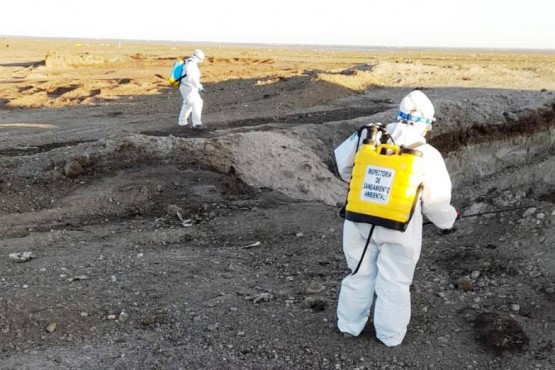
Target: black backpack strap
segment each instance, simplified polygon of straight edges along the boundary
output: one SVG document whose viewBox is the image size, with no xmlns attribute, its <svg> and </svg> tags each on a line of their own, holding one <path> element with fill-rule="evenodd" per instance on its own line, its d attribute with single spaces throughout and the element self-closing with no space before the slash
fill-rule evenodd
<svg viewBox="0 0 555 370">
<path fill-rule="evenodd" d="M 179 79 L 178 77 L 177 81 L 180 81 L 188 75 L 186 74 L 182 75 Z"/>
<path fill-rule="evenodd" d="M 187 73 L 186 73 L 179 78 L 176 80 L 180 82 L 181 80 L 187 76 Z M 184 69 L 186 68 L 186 64 L 187 60 L 183 60 Z"/>
</svg>

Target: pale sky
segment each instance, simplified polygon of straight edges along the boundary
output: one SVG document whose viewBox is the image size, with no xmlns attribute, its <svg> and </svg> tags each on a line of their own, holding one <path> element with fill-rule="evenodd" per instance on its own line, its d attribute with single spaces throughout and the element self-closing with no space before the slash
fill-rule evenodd
<svg viewBox="0 0 555 370">
<path fill-rule="evenodd" d="M 0 36 L 31 36 L 77 38 L 151 40 L 191 42 L 221 42 L 283 44 L 407 47 L 430 47 L 555 49 L 555 1 L 551 0 L 349 0 L 332 1 L 280 0 L 275 1 L 253 0 L 158 0 L 154 1 L 144 0 L 4 0 L 0 8 Z"/>
</svg>

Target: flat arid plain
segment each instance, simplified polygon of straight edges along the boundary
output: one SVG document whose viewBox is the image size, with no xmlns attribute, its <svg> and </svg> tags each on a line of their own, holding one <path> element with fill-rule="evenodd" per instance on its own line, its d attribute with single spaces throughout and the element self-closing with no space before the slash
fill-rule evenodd
<svg viewBox="0 0 555 370">
<path fill-rule="evenodd" d="M 199 44 L 139 43 L 119 41 L 0 38 L 0 369 L 554 369 L 555 283 L 555 52 L 379 49 L 362 51 L 325 48 Z M 358 127 L 369 123 L 394 121 L 401 98 L 415 87 L 424 91 L 435 104 L 438 119 L 428 140 L 443 154 L 453 181 L 453 204 L 465 214 L 449 235 L 425 225 L 422 252 L 412 287 L 412 319 L 403 345 L 387 349 L 376 339 L 371 320 L 359 338 L 343 338 L 336 328 L 336 305 L 340 281 L 348 272 L 342 252 L 342 221 L 337 212 L 345 199 L 347 187 L 335 174 L 331 151 Z M 202 47 L 208 58 L 201 64 L 204 106 L 202 132 L 176 125 L 182 97 L 166 80 L 174 60 Z"/>
</svg>

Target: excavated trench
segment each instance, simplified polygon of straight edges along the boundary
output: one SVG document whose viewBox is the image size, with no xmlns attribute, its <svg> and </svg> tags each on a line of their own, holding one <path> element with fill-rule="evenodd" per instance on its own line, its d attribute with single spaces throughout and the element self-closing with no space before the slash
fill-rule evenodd
<svg viewBox="0 0 555 370">
<path fill-rule="evenodd" d="M 45 152 L 49 152 L 54 149 L 66 147 L 71 147 L 83 143 L 93 142 L 93 140 L 75 140 L 73 141 L 59 142 L 41 145 L 21 148 L 10 148 L 0 149 L 0 157 L 4 156 L 8 157 L 27 156 Z"/>
<path fill-rule="evenodd" d="M 504 114 L 505 121 L 499 122 L 493 122 L 487 125 L 476 123 L 469 127 L 458 131 L 453 131 L 432 137 L 429 142 L 437 148 L 441 153 L 448 154 L 467 146 L 500 141 L 509 141 L 515 138 L 525 136 L 532 136 L 542 132 L 546 132 L 555 127 L 555 105 L 551 105 L 551 109 L 546 108 L 533 111 L 524 114 L 516 119 L 511 119 L 507 113 Z"/>
<path fill-rule="evenodd" d="M 291 127 L 306 124 L 320 124 L 333 121 L 348 120 L 363 117 L 367 117 L 389 109 L 389 106 L 378 106 L 370 108 L 354 108 L 330 109 L 284 115 L 278 115 L 267 118 L 253 118 L 238 120 L 232 120 L 225 122 L 219 123 L 216 129 L 208 127 L 205 132 L 197 131 L 184 130 L 180 127 L 173 127 L 169 129 L 161 130 L 146 130 L 141 132 L 143 135 L 165 137 L 165 136 L 186 137 L 207 137 L 211 135 L 216 135 L 226 129 L 239 129 L 263 131 L 272 130 L 268 125 L 275 124 L 285 125 Z"/>
<path fill-rule="evenodd" d="M 15 206 L 19 212 L 47 209 L 71 192 L 83 186 L 98 186 L 103 182 L 111 181 L 122 172 L 144 177 L 155 167 L 175 168 L 182 174 L 186 171 L 210 171 L 221 177 L 234 167 L 236 179 L 255 189 L 273 189 L 294 199 L 323 202 L 332 205 L 343 202 L 347 185 L 336 177 L 329 165 L 329 154 L 335 145 L 344 139 L 337 132 L 350 132 L 359 125 L 359 119 L 348 121 L 299 125 L 294 127 L 269 129 L 264 131 L 234 132 L 212 137 L 205 132 L 199 133 L 198 137 L 187 137 L 134 135 L 122 140 L 77 143 L 69 148 L 66 143 L 51 147 L 29 148 L 22 151 L 7 149 L 1 154 L 4 158 L 0 186 L 5 194 L 17 194 L 17 188 L 27 189 L 16 202 L 5 204 L 2 211 L 7 213 Z M 444 154 L 457 196 L 470 199 L 477 194 L 486 194 L 493 189 L 498 190 L 516 188 L 551 201 L 555 182 L 555 164 L 552 158 L 555 153 L 555 123 L 554 104 L 549 108 L 528 109 L 497 122 L 476 122 L 464 128 L 447 130 L 431 138 L 430 142 Z M 154 209 L 161 211 L 156 202 L 167 202 L 169 194 L 160 194 L 150 188 L 148 203 L 142 192 L 122 192 L 128 213 L 147 213 Z M 64 172 L 67 165 L 77 162 L 82 170 L 74 177 Z M 93 208 L 85 213 L 92 215 L 97 206 L 99 211 L 106 205 L 93 203 L 86 205 Z M 344 115 L 342 111 L 332 116 Z M 164 172 L 155 177 L 165 177 Z M 362 112 L 354 112 L 355 117 Z"/>
<path fill-rule="evenodd" d="M 555 182 L 555 163 L 553 159 L 555 154 L 555 111 L 552 105 L 551 109 L 540 109 L 536 111 L 527 112 L 514 120 L 484 125 L 473 125 L 463 131 L 443 134 L 433 138 L 430 142 L 446 154 L 446 162 L 453 180 L 454 186 L 457 191 L 469 197 L 478 187 L 482 193 L 497 189 L 518 189 L 543 199 L 551 199 Z"/>
</svg>

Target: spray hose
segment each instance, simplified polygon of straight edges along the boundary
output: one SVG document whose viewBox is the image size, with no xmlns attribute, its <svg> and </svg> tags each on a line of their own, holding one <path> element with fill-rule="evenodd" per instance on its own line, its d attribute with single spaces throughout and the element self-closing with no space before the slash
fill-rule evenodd
<svg viewBox="0 0 555 370">
<path fill-rule="evenodd" d="M 505 212 L 509 212 L 517 210 L 530 208 L 530 206 L 520 206 L 518 207 L 509 208 L 498 210 L 485 212 L 481 212 L 472 214 L 468 214 L 468 215 L 464 214 L 461 216 L 456 219 L 458 219 L 474 217 L 482 216 L 484 215 L 501 213 Z M 427 225 L 432 224 L 432 221 L 427 221 L 423 223 L 423 225 Z"/>
<path fill-rule="evenodd" d="M 513 211 L 526 208 L 529 208 L 529 206 L 520 206 L 511 208 L 492 211 L 487 212 L 483 212 L 460 216 L 458 219 L 464 218 L 475 217 L 489 214 L 493 214 Z M 362 253 L 359 261 L 356 267 L 352 272 L 351 275 L 355 275 L 359 270 L 364 258 L 375 227 L 373 223 L 372 225 Z M 427 221 L 422 224 L 425 225 L 432 224 L 432 221 Z"/>
</svg>

